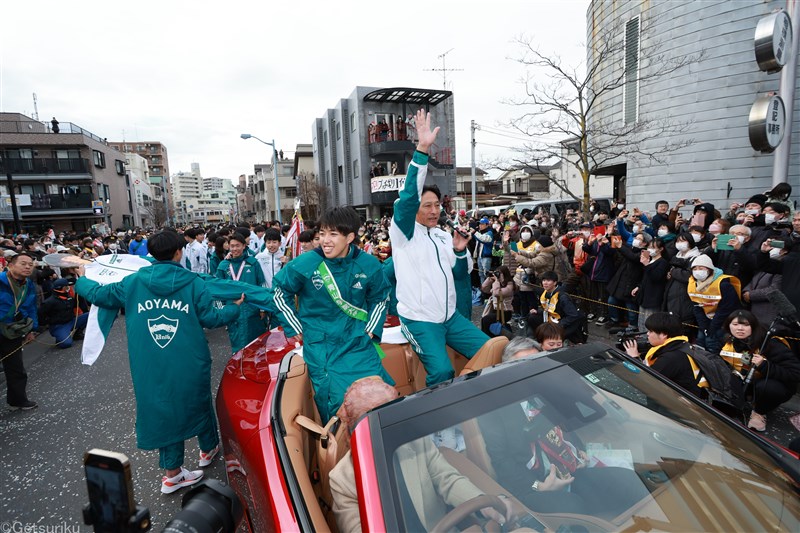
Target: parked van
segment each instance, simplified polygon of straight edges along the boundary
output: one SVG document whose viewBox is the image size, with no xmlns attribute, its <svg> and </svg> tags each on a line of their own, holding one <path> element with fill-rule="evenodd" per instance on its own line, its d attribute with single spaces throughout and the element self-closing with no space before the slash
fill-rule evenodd
<svg viewBox="0 0 800 533">
<path fill-rule="evenodd" d="M 549 213 L 551 217 L 559 216 L 563 216 L 568 209 L 580 210 L 581 203 L 574 200 L 533 200 L 516 203 L 512 206 L 519 216 L 525 210 L 529 210 L 536 214 L 542 212 Z M 611 198 L 599 198 L 594 200 L 601 210 L 607 213 L 611 211 Z"/>
<path fill-rule="evenodd" d="M 490 206 L 478 208 L 478 212 L 481 217 L 485 216 L 488 217 L 492 216 L 496 216 L 500 214 L 513 206 L 507 204 L 507 205 Z M 471 218 L 474 210 L 470 210 L 466 212 L 467 216 Z"/>
</svg>

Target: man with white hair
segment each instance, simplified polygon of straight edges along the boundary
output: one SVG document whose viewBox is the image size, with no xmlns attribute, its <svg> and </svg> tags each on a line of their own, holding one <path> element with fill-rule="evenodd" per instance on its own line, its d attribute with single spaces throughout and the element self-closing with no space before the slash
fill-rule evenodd
<svg viewBox="0 0 800 533">
<path fill-rule="evenodd" d="M 541 345 L 535 340 L 528 337 L 514 337 L 504 348 L 502 353 L 501 360 L 503 362 L 519 359 L 539 353 L 543 351 Z"/>
<path fill-rule="evenodd" d="M 434 527 L 448 512 L 446 505 L 455 507 L 483 494 L 470 480 L 459 473 L 440 453 L 428 435 L 400 446 L 395 453 L 395 462 L 401 501 L 403 502 L 405 527 L 406 531 L 427 531 Z M 351 452 L 347 453 L 330 473 L 330 486 L 333 499 L 333 510 L 339 531 L 343 533 L 362 531 L 353 463 Z M 370 376 L 356 381 L 347 390 L 339 413 L 351 433 L 359 420 L 372 409 L 396 399 L 398 395 L 396 389 L 382 381 L 379 376 Z M 502 516 L 491 508 L 482 508 L 481 513 L 503 525 L 511 514 L 510 500 L 505 498 L 506 516 Z"/>
</svg>

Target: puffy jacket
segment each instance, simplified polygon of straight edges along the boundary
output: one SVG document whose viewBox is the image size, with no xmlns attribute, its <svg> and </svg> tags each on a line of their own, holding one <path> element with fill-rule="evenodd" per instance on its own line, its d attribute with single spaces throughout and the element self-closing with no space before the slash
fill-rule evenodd
<svg viewBox="0 0 800 533">
<path fill-rule="evenodd" d="M 0 321 L 7 324 L 14 321 L 14 316 L 15 302 L 14 295 L 8 280 L 8 272 L 2 272 L 0 275 Z M 36 305 L 36 301 L 37 293 L 35 284 L 31 279 L 26 279 L 26 292 L 18 310 L 24 317 L 33 319 L 33 329 L 38 328 L 38 317 Z"/>
<path fill-rule="evenodd" d="M 640 251 L 634 249 L 626 244 L 623 244 L 621 248 L 613 249 L 617 260 L 616 270 L 607 287 L 608 293 L 615 298 L 629 302 L 633 302 L 635 298 L 631 294 L 634 288 L 638 286 L 642 278 L 642 265 L 640 259 Z"/>
</svg>

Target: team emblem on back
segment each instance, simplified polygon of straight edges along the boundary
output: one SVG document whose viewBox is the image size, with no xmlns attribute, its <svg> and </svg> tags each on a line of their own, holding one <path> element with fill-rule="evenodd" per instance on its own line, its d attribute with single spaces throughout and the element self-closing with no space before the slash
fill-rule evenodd
<svg viewBox="0 0 800 533">
<path fill-rule="evenodd" d="M 162 315 L 155 319 L 147 319 L 149 333 L 158 346 L 163 349 L 169 344 L 176 334 L 179 324 L 179 319 L 170 319 L 163 315 Z"/>
</svg>

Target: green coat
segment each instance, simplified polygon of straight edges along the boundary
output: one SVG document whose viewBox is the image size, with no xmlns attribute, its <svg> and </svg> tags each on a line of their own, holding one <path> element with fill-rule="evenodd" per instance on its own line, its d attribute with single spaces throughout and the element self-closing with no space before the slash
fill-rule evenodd
<svg viewBox="0 0 800 533">
<path fill-rule="evenodd" d="M 211 356 L 203 328 L 214 328 L 235 320 L 239 314 L 239 306 L 228 305 L 221 309 L 215 307 L 202 279 L 175 262 L 165 261 L 146 267 L 116 283 L 103 286 L 85 277 L 78 278 L 75 290 L 96 306 L 112 309 L 125 308 L 130 367 L 136 400 L 136 427 L 138 448 L 156 449 L 194 437 L 214 419 L 210 377 Z"/>
<path fill-rule="evenodd" d="M 228 331 L 233 353 L 237 352 L 259 336 L 267 331 L 266 323 L 260 316 L 260 309 L 245 302 L 242 306 L 240 318 L 236 323 L 229 325 Z M 260 265 L 256 259 L 244 254 L 238 258 L 221 260 L 216 272 L 216 277 L 223 279 L 233 279 L 231 272 L 238 274 L 241 266 L 241 274 L 238 281 L 261 287 L 265 285 L 265 279 Z M 242 267 L 243 260 L 245 265 Z"/>
<path fill-rule="evenodd" d="M 302 254 L 285 265 L 276 276 L 273 282 L 274 301 L 281 321 L 286 325 L 287 335 L 303 333 L 303 354 L 315 392 L 315 399 L 323 424 L 336 414 L 347 388 L 357 379 L 372 375 L 381 376 L 387 383 L 395 384 L 383 367 L 379 355 L 367 333 L 372 333 L 375 341 L 379 342 L 383 329 L 390 286 L 383 273 L 381 263 L 374 257 L 351 245 L 347 258 L 325 259 L 321 249 Z M 329 268 L 344 300 L 368 313 L 368 322 L 347 316 L 333 300 L 323 284 L 318 268 L 324 260 Z M 294 299 L 298 295 L 299 309 L 295 312 Z"/>
</svg>

